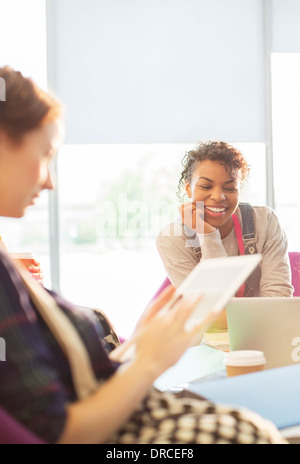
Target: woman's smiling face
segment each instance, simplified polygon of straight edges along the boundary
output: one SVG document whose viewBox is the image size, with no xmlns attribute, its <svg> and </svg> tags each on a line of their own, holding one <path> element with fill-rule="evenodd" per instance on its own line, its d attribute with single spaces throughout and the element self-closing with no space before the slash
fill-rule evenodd
<svg viewBox="0 0 300 464">
<path fill-rule="evenodd" d="M 204 206 L 204 220 L 214 227 L 220 230 L 222 239 L 229 234 L 233 227 L 232 216 L 238 207 L 239 201 L 241 181 L 238 169 L 234 169 L 230 172 L 226 166 L 216 161 L 205 160 L 198 164 L 192 175 L 191 183 L 186 182 L 186 192 L 193 202 L 203 202 Z"/>
</svg>

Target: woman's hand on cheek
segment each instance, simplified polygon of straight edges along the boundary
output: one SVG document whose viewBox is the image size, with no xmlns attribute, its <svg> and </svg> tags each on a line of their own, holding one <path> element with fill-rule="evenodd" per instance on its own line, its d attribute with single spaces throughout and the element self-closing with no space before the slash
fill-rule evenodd
<svg viewBox="0 0 300 464">
<path fill-rule="evenodd" d="M 204 209 L 203 202 L 190 202 L 180 205 L 178 208 L 179 213 L 183 224 L 193 230 L 197 233 L 202 234 L 206 234 L 213 233 L 216 229 L 208 223 L 204 221 Z"/>
</svg>

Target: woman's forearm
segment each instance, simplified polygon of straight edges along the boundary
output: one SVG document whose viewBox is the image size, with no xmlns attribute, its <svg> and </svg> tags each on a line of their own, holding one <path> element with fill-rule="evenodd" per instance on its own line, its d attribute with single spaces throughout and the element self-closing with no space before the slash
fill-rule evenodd
<svg viewBox="0 0 300 464">
<path fill-rule="evenodd" d="M 226 257 L 227 255 L 226 251 L 222 242 L 221 236 L 219 230 L 215 230 L 215 231 L 209 234 L 198 234 L 199 239 L 201 247 L 202 255 L 202 259 L 208 259 L 220 257 Z"/>
<path fill-rule="evenodd" d="M 179 299 L 177 303 L 169 311 L 157 314 L 140 327 L 135 336 L 131 341 L 135 343 L 135 348 L 132 360 L 119 368 L 112 377 L 101 386 L 95 394 L 83 401 L 69 405 L 67 413 L 67 422 L 59 443 L 105 443 L 115 434 L 130 417 L 136 409 L 141 401 L 147 394 L 155 379 L 179 360 L 182 355 L 195 341 L 212 322 L 207 320 L 189 330 L 185 328 L 187 322 L 203 297 L 187 296 Z M 165 292 L 158 305 L 167 297 L 169 291 Z M 161 343 L 162 338 L 164 340 L 163 349 Z"/>
<path fill-rule="evenodd" d="M 113 435 L 129 418 L 150 389 L 157 375 L 155 366 L 147 365 L 136 361 L 121 366 L 112 377 L 101 386 L 98 391 L 86 400 L 68 406 L 66 427 L 59 441 L 59 444 L 97 444 L 104 443 L 110 439 Z"/>
</svg>

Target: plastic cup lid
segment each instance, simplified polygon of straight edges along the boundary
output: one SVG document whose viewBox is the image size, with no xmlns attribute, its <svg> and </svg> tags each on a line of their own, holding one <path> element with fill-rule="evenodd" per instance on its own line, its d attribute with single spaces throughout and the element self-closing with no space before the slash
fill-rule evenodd
<svg viewBox="0 0 300 464">
<path fill-rule="evenodd" d="M 33 253 L 29 252 L 22 252 L 18 253 L 9 253 L 10 257 L 13 259 L 19 260 L 24 259 L 34 259 L 34 257 Z"/>
<path fill-rule="evenodd" d="M 264 353 L 260 351 L 249 350 L 247 351 L 234 351 L 227 353 L 224 359 L 224 364 L 228 366 L 240 367 L 251 366 L 262 365 L 266 364 L 266 359 Z"/>
</svg>

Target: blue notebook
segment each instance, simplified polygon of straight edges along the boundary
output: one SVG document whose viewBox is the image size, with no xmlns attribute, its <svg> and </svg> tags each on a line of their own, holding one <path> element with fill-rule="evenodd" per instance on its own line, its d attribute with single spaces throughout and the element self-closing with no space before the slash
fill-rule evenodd
<svg viewBox="0 0 300 464">
<path fill-rule="evenodd" d="M 220 351 L 205 345 L 204 343 L 199 346 L 189 348 L 179 361 L 172 367 L 165 372 L 155 381 L 154 386 L 161 391 L 165 391 L 196 380 L 202 378 L 209 376 L 224 369 L 223 358 L 224 360 L 224 353 Z"/>
<path fill-rule="evenodd" d="M 214 382 L 200 383 L 190 383 L 188 389 L 215 403 L 230 405 L 237 407 L 245 407 L 257 413 L 261 416 L 271 421 L 276 425 L 278 429 L 282 429 L 300 425 L 300 365 L 296 365 L 266 371 L 258 373 L 240 376 Z"/>
</svg>

